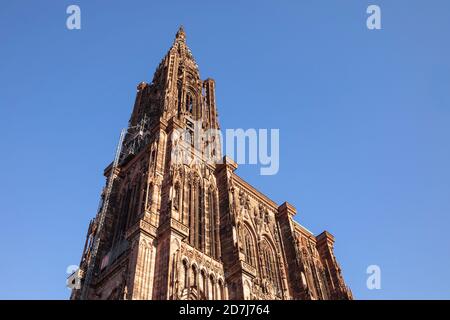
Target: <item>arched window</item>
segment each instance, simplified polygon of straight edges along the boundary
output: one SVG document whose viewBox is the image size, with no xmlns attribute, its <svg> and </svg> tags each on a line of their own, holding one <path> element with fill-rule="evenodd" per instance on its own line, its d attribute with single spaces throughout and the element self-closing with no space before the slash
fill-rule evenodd
<svg viewBox="0 0 450 320">
<path fill-rule="evenodd" d="M 254 247 L 255 249 L 253 238 L 250 232 L 247 227 L 244 226 L 243 231 L 244 248 L 245 254 L 245 261 L 249 264 L 253 266 L 256 266 L 256 261 Z"/>
<path fill-rule="evenodd" d="M 209 202 L 209 222 L 210 230 L 209 235 L 210 255 L 214 258 L 218 259 L 220 250 L 219 249 L 219 224 L 217 211 L 215 198 L 215 194 L 213 190 L 210 190 L 208 198 Z"/>
<path fill-rule="evenodd" d="M 192 96 L 189 94 L 187 94 L 186 97 L 186 111 L 192 114 L 193 114 L 194 108 L 194 102 Z"/>
<path fill-rule="evenodd" d="M 218 298 L 219 300 L 223 300 L 225 299 L 224 294 L 224 287 L 223 283 L 221 279 L 219 279 L 218 284 Z"/>
<path fill-rule="evenodd" d="M 209 280 L 209 298 L 210 300 L 214 300 L 216 299 L 215 284 L 215 280 L 213 275 L 211 273 Z"/>
<path fill-rule="evenodd" d="M 137 219 L 138 213 L 139 215 L 139 210 L 140 198 L 142 194 L 141 191 L 141 179 L 140 177 L 136 184 L 135 183 L 132 190 L 132 194 L 131 203 L 127 219 L 127 227 L 129 227 L 133 225 Z"/>
<path fill-rule="evenodd" d="M 189 226 L 189 244 L 193 246 L 194 246 L 195 242 L 195 236 L 194 238 L 195 230 L 195 214 L 194 210 L 193 201 L 194 192 L 192 182 L 189 187 L 188 194 L 188 212 L 189 222 L 188 220 Z"/>
<path fill-rule="evenodd" d="M 148 191 L 147 186 L 146 180 L 145 178 L 143 184 L 142 182 L 141 193 L 142 193 L 141 196 L 140 211 L 143 212 L 146 210 L 146 206 L 147 196 Z"/>
<path fill-rule="evenodd" d="M 122 196 L 120 208 L 117 221 L 116 224 L 115 234 L 113 240 L 113 245 L 119 242 L 123 239 L 126 227 L 127 219 L 129 214 L 130 208 L 130 203 L 132 199 L 132 193 L 133 189 L 128 186 L 127 186 L 125 191 Z"/>
<path fill-rule="evenodd" d="M 173 206 L 174 210 L 179 211 L 180 202 L 181 198 L 180 191 L 180 186 L 178 182 L 175 185 L 174 189 L 173 202 Z"/>
<path fill-rule="evenodd" d="M 261 247 L 262 251 L 263 269 L 265 278 L 270 282 L 275 289 L 276 293 L 280 293 L 281 286 L 278 267 L 277 261 L 275 256 L 274 251 L 268 242 L 265 239 Z"/>
<path fill-rule="evenodd" d="M 178 113 L 180 114 L 182 111 L 182 87 L 181 83 L 178 83 Z"/>
<path fill-rule="evenodd" d="M 189 231 L 189 244 L 198 249 L 205 252 L 206 237 L 205 222 L 205 214 L 203 196 L 203 192 L 201 187 L 200 182 L 196 182 L 190 186 L 189 191 Z"/>
<path fill-rule="evenodd" d="M 190 282 L 192 287 L 197 287 L 197 276 L 198 274 L 197 269 L 195 265 L 193 265 L 192 268 L 192 272 Z"/>
<path fill-rule="evenodd" d="M 196 242 L 196 246 L 199 250 L 204 251 L 205 247 L 205 220 L 203 207 L 202 202 L 203 202 L 202 191 L 200 184 L 197 185 L 196 196 L 197 194 L 196 201 L 196 210 L 197 226 L 197 231 L 196 233 L 197 237 Z"/>
<path fill-rule="evenodd" d="M 183 288 L 187 288 L 189 284 L 188 274 L 189 276 L 188 264 L 186 260 L 183 260 L 183 274 L 181 278 L 183 282 L 183 283 L 181 287 Z"/>
<path fill-rule="evenodd" d="M 207 283 L 206 284 L 207 278 L 204 270 L 202 270 L 200 274 L 200 285 L 199 289 L 200 293 L 204 294 L 206 297 L 206 293 Z"/>
</svg>

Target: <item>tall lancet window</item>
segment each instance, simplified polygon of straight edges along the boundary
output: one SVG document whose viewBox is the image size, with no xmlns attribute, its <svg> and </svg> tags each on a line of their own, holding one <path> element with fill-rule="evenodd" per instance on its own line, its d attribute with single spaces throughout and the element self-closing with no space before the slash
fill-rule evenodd
<svg viewBox="0 0 450 320">
<path fill-rule="evenodd" d="M 196 216 L 197 220 L 196 241 L 196 247 L 201 250 L 204 251 L 205 245 L 205 220 L 203 207 L 202 194 L 202 190 L 200 184 L 197 185 L 196 196 Z"/>
<path fill-rule="evenodd" d="M 189 186 L 188 195 L 188 214 L 189 220 L 188 218 L 189 228 L 189 244 L 193 246 L 194 246 L 195 240 L 195 212 L 193 203 L 194 201 L 194 190 L 192 182 Z"/>
<path fill-rule="evenodd" d="M 189 191 L 189 243 L 200 250 L 204 250 L 205 240 L 205 222 L 202 197 L 202 189 L 200 183 L 196 182 L 197 183 L 192 184 Z"/>
<path fill-rule="evenodd" d="M 187 94 L 186 97 L 186 111 L 192 114 L 193 114 L 194 108 L 194 102 L 192 96 L 189 94 Z"/>
<path fill-rule="evenodd" d="M 218 285 L 218 298 L 219 300 L 223 300 L 225 299 L 224 290 L 224 285 L 222 280 L 220 279 L 219 278 Z"/>
<path fill-rule="evenodd" d="M 243 227 L 243 235 L 245 250 L 245 261 L 249 264 L 253 266 L 256 266 L 255 260 L 256 261 L 254 249 L 254 243 L 253 238 L 250 232 L 247 227 Z"/>
<path fill-rule="evenodd" d="M 278 267 L 275 256 L 274 251 L 268 242 L 264 240 L 262 245 L 262 249 L 264 269 L 265 278 L 271 283 L 275 290 L 276 294 L 280 293 L 281 284 L 280 283 Z"/>
<path fill-rule="evenodd" d="M 123 239 L 126 227 L 126 224 L 130 209 L 130 203 L 132 199 L 132 189 L 128 185 L 122 197 L 120 209 L 118 216 L 116 228 L 115 233 L 113 240 L 114 244 L 121 241 Z"/>
<path fill-rule="evenodd" d="M 189 286 L 189 269 L 188 262 L 185 260 L 183 260 L 183 265 L 182 269 L 183 273 L 181 279 L 183 282 L 182 288 L 188 288 Z"/>
<path fill-rule="evenodd" d="M 182 112 L 182 88 L 181 83 L 178 83 L 178 114 L 181 114 Z"/>
<path fill-rule="evenodd" d="M 180 186 L 178 182 L 175 185 L 174 189 L 173 202 L 173 206 L 174 210 L 179 211 L 180 201 Z"/>
<path fill-rule="evenodd" d="M 131 200 L 132 202 L 131 203 L 130 212 L 128 216 L 127 227 L 129 227 L 134 224 L 134 223 L 137 219 L 138 213 L 139 215 L 138 209 L 139 211 L 140 198 L 142 194 L 141 189 L 142 185 L 141 180 L 142 182 L 142 178 L 139 178 L 139 179 L 133 188 L 133 195 Z"/>
<path fill-rule="evenodd" d="M 208 194 L 208 206 L 209 216 L 208 214 L 209 230 L 208 236 L 209 244 L 209 253 L 213 258 L 218 259 L 220 254 L 219 244 L 219 220 L 216 203 L 215 193 L 213 189 L 211 189 Z"/>
<path fill-rule="evenodd" d="M 192 267 L 192 271 L 190 279 L 190 283 L 192 287 L 197 288 L 198 282 L 198 278 L 197 280 L 198 274 L 197 268 L 194 264 Z"/>
</svg>

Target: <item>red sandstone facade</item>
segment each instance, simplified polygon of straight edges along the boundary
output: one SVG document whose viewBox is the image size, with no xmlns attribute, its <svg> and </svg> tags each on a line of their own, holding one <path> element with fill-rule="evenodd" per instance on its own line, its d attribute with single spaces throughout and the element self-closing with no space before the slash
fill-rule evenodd
<svg viewBox="0 0 450 320">
<path fill-rule="evenodd" d="M 220 164 L 205 161 L 201 150 L 180 149 L 196 160 L 189 163 L 174 162 L 174 141 L 170 138 L 174 130 L 190 128 L 191 121 L 201 120 L 204 128 L 219 128 L 215 98 L 215 82 L 211 79 L 201 80 L 197 66 L 185 40 L 185 34 L 182 28 L 178 32 L 173 45 L 158 67 L 151 84 L 140 83 L 118 165 L 106 168 L 105 175 L 113 180 L 103 224 L 99 227 L 99 214 L 90 224 L 80 266 L 81 288 L 72 292 L 71 299 L 337 299 L 352 299 L 351 293 L 345 284 L 333 251 L 334 237 L 326 231 L 316 236 L 295 221 L 296 208 L 286 202 L 278 205 L 235 174 L 238 165 L 225 156 Z M 99 240 L 98 250 L 93 254 L 93 244 L 96 236 Z M 92 268 L 92 277 L 86 278 L 88 268 Z M 149 134 L 142 135 L 143 130 Z"/>
</svg>

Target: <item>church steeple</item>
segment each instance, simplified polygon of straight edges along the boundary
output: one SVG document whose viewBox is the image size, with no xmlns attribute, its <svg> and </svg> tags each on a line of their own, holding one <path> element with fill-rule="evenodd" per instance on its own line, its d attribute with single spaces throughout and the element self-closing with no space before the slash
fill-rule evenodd
<svg viewBox="0 0 450 320">
<path fill-rule="evenodd" d="M 130 120 L 130 125 L 136 125 L 146 115 L 150 118 L 157 118 L 161 117 L 168 121 L 172 116 L 182 120 L 188 117 L 194 120 L 202 120 L 202 125 L 206 128 L 219 128 L 215 103 L 215 85 L 213 79 L 201 80 L 199 69 L 190 49 L 186 43 L 186 34 L 183 26 L 180 26 L 175 36 L 174 42 L 161 62 L 156 70 L 151 84 L 141 83 L 138 86 L 138 91 L 135 105 L 132 116 Z"/>
<path fill-rule="evenodd" d="M 333 252 L 334 237 L 326 232 L 316 237 L 293 220 L 296 208 L 286 203 L 279 206 L 234 173 L 238 165 L 227 156 L 221 163 L 221 137 L 208 128 L 218 128 L 215 100 L 215 82 L 211 79 L 201 80 L 194 60 L 186 44 L 184 29 L 179 28 L 174 43 L 157 68 L 152 83 L 141 82 L 138 86 L 135 105 L 125 137 L 122 132 L 114 161 L 104 171 L 107 178 L 97 215 L 89 226 L 79 270 L 69 280 L 80 279 L 81 290 L 74 288 L 71 299 L 167 299 L 174 300 L 187 299 L 237 300 L 246 299 L 351 299 L 351 293 L 343 281 L 340 268 Z"/>
<path fill-rule="evenodd" d="M 183 26 L 181 25 L 178 30 L 175 37 L 174 42 L 167 55 L 173 54 L 173 53 L 179 56 L 180 60 L 185 61 L 183 60 L 188 60 L 193 68 L 194 68 L 199 79 L 199 72 L 197 63 L 196 63 L 191 51 L 189 47 L 187 46 L 186 41 L 186 34 Z"/>
</svg>

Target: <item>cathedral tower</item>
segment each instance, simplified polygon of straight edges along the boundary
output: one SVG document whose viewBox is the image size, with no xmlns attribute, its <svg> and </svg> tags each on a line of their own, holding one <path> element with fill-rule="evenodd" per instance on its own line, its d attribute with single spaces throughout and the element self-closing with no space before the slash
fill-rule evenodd
<svg viewBox="0 0 450 320">
<path fill-rule="evenodd" d="M 227 157 L 221 157 L 220 140 L 215 133 L 219 128 L 217 109 L 215 99 L 215 82 L 211 79 L 201 80 L 198 67 L 186 41 L 185 31 L 180 27 L 172 46 L 157 68 L 151 83 L 141 82 L 138 86 L 133 110 L 115 161 L 104 170 L 107 180 L 98 214 L 90 223 L 80 265 L 81 289 L 73 290 L 71 299 L 351 299 L 351 292 L 345 285 L 333 251 L 334 237 L 326 231 L 316 237 L 293 219 L 295 208 L 286 202 L 279 206 L 236 174 L 237 164 Z"/>
</svg>

